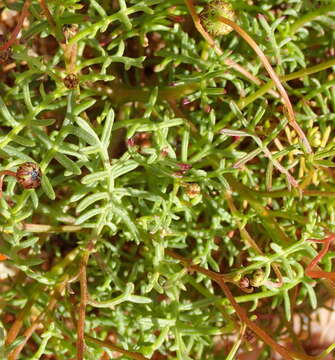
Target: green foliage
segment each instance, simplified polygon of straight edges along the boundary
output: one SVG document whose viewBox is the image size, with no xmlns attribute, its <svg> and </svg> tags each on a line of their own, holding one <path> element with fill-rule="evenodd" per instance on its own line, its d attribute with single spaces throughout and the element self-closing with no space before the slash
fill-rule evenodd
<svg viewBox="0 0 335 360">
<path fill-rule="evenodd" d="M 86 309 L 85 334 L 128 351 L 120 359 L 136 358 L 130 352 L 160 359 L 234 359 L 239 351 L 247 351 L 241 324 L 230 302 L 211 279 L 202 273 L 192 272 L 166 253 L 167 248 L 192 260 L 194 264 L 226 275 L 235 300 L 245 308 L 249 318 L 254 319 L 276 312 L 277 330 L 268 334 L 276 341 L 290 337 L 293 314 L 303 318 L 314 309 L 322 307 L 335 291 L 331 281 L 306 277 L 305 268 L 318 253 L 316 245 L 306 239 L 325 237 L 327 232 L 335 232 L 334 137 L 333 121 L 335 116 L 334 35 L 335 7 L 331 1 L 288 0 L 230 1 L 236 12 L 236 21 L 260 46 L 283 82 L 292 102 L 298 122 L 313 147 L 313 154 L 306 154 L 295 131 L 288 126 L 281 100 L 266 72 L 250 47 L 234 32 L 216 41 L 225 52 L 220 57 L 194 28 L 185 3 L 181 0 L 47 1 L 52 20 L 46 18 L 40 1 L 33 0 L 20 39 L 12 48 L 12 55 L 0 72 L 0 140 L 1 170 L 16 170 L 22 162 L 33 161 L 40 165 L 43 175 L 40 189 L 22 190 L 13 177 L 5 177 L 3 196 L 0 201 L 1 253 L 9 257 L 5 264 L 16 270 L 13 278 L 1 281 L 1 302 L 0 353 L 7 354 L 24 342 L 23 333 L 40 316 L 38 327 L 22 350 L 19 359 L 75 359 L 79 302 L 82 297 L 78 278 L 81 260 L 90 243 L 94 244 L 87 266 L 88 303 Z M 86 338 L 85 359 L 113 358 L 113 350 Z M 260 87 L 228 65 L 226 59 L 233 60 L 262 81 Z M 22 329 L 5 345 L 4 340 L 17 317 L 23 318 Z M 76 74 L 80 82 L 76 89 L 67 89 L 62 80 L 70 73 Z M 13 2 L 0 2 L 2 12 L 22 9 L 23 1 Z M 334 252 L 330 250 L 319 265 L 331 273 Z M 254 279 L 247 292 L 239 285 L 242 278 Z M 77 25 L 72 36 L 66 40 L 66 24 Z M 264 328 L 271 329 L 272 319 L 257 322 Z M 269 344 L 262 344 L 262 356 L 270 356 Z M 196 9 L 199 14 L 208 1 L 198 1 Z M 299 338 L 292 338 L 293 347 L 299 349 Z M 278 286 L 277 266 L 284 282 Z M 201 191 L 190 193 L 191 184 Z M 218 350 L 225 339 L 227 346 Z"/>
</svg>

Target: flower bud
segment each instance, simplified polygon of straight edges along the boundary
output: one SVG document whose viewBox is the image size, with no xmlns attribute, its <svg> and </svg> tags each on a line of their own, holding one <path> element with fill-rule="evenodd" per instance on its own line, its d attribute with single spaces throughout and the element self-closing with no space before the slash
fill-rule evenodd
<svg viewBox="0 0 335 360">
<path fill-rule="evenodd" d="M 250 281 L 250 284 L 255 287 L 258 287 L 262 285 L 265 277 L 264 271 L 262 269 L 257 269 L 253 275 L 253 277 Z"/>
<path fill-rule="evenodd" d="M 18 182 L 26 189 L 34 189 L 40 186 L 41 182 L 41 178 L 42 174 L 40 169 L 38 165 L 32 162 L 26 162 L 21 165 L 18 169 L 16 173 L 16 177 Z"/>
<path fill-rule="evenodd" d="M 220 21 L 220 17 L 228 18 L 228 19 L 233 21 L 235 19 L 235 15 L 234 10 L 231 4 L 226 1 L 222 0 L 214 0 L 208 3 L 200 15 L 201 22 L 206 31 L 212 35 L 216 37 L 216 36 L 225 35 L 229 33 L 233 30 L 230 26 Z"/>
</svg>

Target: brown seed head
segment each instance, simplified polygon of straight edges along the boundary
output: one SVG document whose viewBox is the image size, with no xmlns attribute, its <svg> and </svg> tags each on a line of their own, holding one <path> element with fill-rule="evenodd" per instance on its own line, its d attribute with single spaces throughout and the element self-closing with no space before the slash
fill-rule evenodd
<svg viewBox="0 0 335 360">
<path fill-rule="evenodd" d="M 71 73 L 73 74 L 68 74 L 63 80 L 64 85 L 69 89 L 73 89 L 77 87 L 79 84 L 79 80 L 77 76 L 78 75 Z"/>
<path fill-rule="evenodd" d="M 26 189 L 34 189 L 39 187 L 41 183 L 41 178 L 42 174 L 40 169 L 38 165 L 32 162 L 26 162 L 21 165 L 18 169 L 16 175 L 17 181 Z"/>
</svg>

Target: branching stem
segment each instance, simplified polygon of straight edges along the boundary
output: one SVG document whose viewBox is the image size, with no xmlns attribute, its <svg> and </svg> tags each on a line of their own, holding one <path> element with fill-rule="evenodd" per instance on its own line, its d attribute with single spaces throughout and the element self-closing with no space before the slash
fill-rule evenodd
<svg viewBox="0 0 335 360">
<path fill-rule="evenodd" d="M 291 103 L 287 93 L 278 76 L 273 69 L 271 65 L 266 57 L 263 52 L 254 40 L 239 26 L 234 22 L 229 19 L 223 17 L 219 17 L 220 21 L 230 26 L 250 45 L 259 57 L 263 64 L 265 68 L 274 82 L 276 86 L 282 97 L 284 103 L 287 109 L 288 117 L 289 122 L 295 130 L 299 136 L 308 154 L 312 152 L 311 147 L 306 136 L 300 127 L 296 120 L 294 111 Z"/>
<path fill-rule="evenodd" d="M 191 270 L 196 271 L 205 275 L 214 281 L 218 284 L 233 307 L 242 323 L 243 323 L 248 327 L 262 340 L 267 344 L 275 351 L 282 355 L 285 360 L 292 360 L 297 359 L 306 360 L 310 360 L 315 359 L 307 355 L 289 351 L 285 348 L 276 342 L 261 328 L 254 322 L 250 320 L 244 308 L 241 307 L 236 301 L 228 286 L 226 285 L 224 277 L 220 274 L 204 268 L 200 266 L 192 264 L 192 260 L 186 258 L 169 250 L 166 250 L 166 253 L 173 258 L 177 259 L 185 266 Z"/>
</svg>

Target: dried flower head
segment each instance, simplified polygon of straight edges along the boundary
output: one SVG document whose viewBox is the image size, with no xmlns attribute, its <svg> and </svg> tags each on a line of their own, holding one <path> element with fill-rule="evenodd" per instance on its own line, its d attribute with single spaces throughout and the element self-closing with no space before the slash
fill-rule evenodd
<svg viewBox="0 0 335 360">
<path fill-rule="evenodd" d="M 21 165 L 18 169 L 16 175 L 17 181 L 26 189 L 34 189 L 40 186 L 41 182 L 41 178 L 42 174 L 40 169 L 38 165 L 32 162 L 26 162 Z"/>
<path fill-rule="evenodd" d="M 77 87 L 79 83 L 79 80 L 77 75 L 72 73 L 70 74 L 68 74 L 63 80 L 64 85 L 69 89 L 73 89 Z"/>
<path fill-rule="evenodd" d="M 202 24 L 206 31 L 212 35 L 215 36 L 225 35 L 229 33 L 233 30 L 229 25 L 225 24 L 220 21 L 220 17 L 228 18 L 228 19 L 233 21 L 235 19 L 235 15 L 234 10 L 231 4 L 226 1 L 220 0 L 214 0 L 207 4 L 206 6 L 202 12 L 201 11 L 200 17 Z"/>
</svg>

